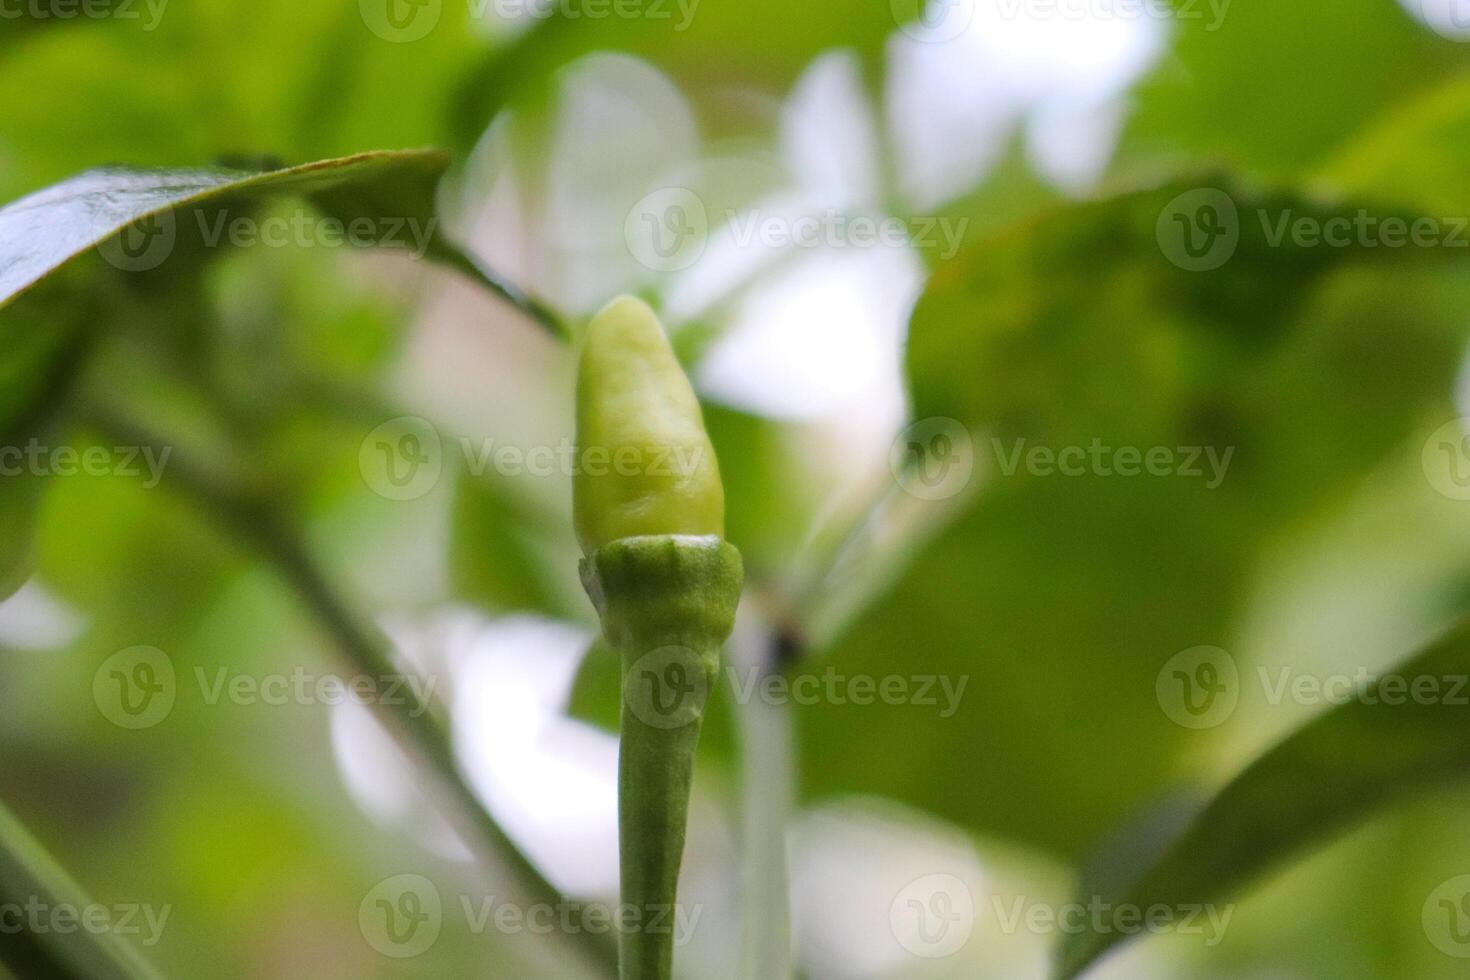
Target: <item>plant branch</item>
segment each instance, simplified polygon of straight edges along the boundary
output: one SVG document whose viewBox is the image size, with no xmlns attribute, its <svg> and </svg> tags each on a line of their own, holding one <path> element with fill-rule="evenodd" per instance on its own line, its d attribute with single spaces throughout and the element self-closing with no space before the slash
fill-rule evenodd
<svg viewBox="0 0 1470 980">
<path fill-rule="evenodd" d="M 85 419 L 121 444 L 172 450 L 164 480 L 236 539 L 266 560 L 313 614 L 353 670 L 372 677 L 398 673 L 387 638 L 361 618 L 335 590 L 300 538 L 270 502 L 242 491 L 173 448 L 166 440 L 110 413 L 93 408 Z M 407 751 L 429 767 L 452 804 L 449 808 L 452 821 L 484 855 L 506 867 L 520 893 L 533 903 L 557 907 L 562 901 L 561 893 L 537 870 L 483 806 L 458 766 L 442 706 L 420 701 L 410 684 L 400 705 L 376 705 L 381 718 Z M 603 976 L 615 972 L 615 953 L 612 944 L 589 932 L 570 935 L 585 962 Z"/>
<path fill-rule="evenodd" d="M 468 249 L 453 244 L 440 236 L 434 236 L 427 256 L 459 271 L 483 286 L 520 311 L 558 341 L 567 342 L 570 338 L 570 331 L 564 320 L 548 306 L 516 287 Z"/>
<path fill-rule="evenodd" d="M 792 976 L 787 832 L 795 787 L 793 726 L 790 703 L 768 703 L 762 698 L 735 699 L 736 724 L 741 752 L 741 838 L 742 842 L 741 941 L 739 976 L 742 980 L 788 980 Z M 743 669 L 779 673 L 783 659 L 777 634 L 762 622 L 749 626 L 741 622 L 728 647 Z"/>
<path fill-rule="evenodd" d="M 62 980 L 158 980 L 162 977 L 117 931 L 84 929 L 62 933 L 53 929 L 29 929 L 23 920 L 18 930 L 5 929 L 0 936 L 0 962 L 20 977 L 53 977 Z M 37 903 L 54 910 L 60 908 L 87 909 L 93 904 L 46 850 L 4 806 L 0 804 L 0 900 L 19 909 L 28 908 Z"/>
</svg>

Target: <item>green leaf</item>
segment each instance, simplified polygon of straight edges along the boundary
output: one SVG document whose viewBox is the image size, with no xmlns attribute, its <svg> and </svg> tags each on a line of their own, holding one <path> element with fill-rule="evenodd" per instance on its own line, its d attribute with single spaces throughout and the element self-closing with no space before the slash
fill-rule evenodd
<svg viewBox="0 0 1470 980">
<path fill-rule="evenodd" d="M 1392 111 L 1397 101 L 1466 65 L 1470 51 L 1431 32 L 1398 4 L 1376 0 L 1299 0 L 1293 3 L 1180 3 L 1171 24 L 1177 31 L 1170 50 L 1135 92 L 1137 108 L 1127 128 L 1119 164 L 1125 168 L 1143 162 L 1209 159 L 1279 177 L 1301 174 L 1353 136 L 1367 120 Z"/>
<path fill-rule="evenodd" d="M 528 611 L 571 620 L 587 620 L 591 612 L 574 573 L 576 557 L 575 548 L 556 549 L 543 529 L 554 526 L 549 516 L 500 480 L 462 474 L 457 482 L 450 548 L 451 581 L 457 595 L 496 611 Z"/>
<path fill-rule="evenodd" d="M 115 930 L 73 929 L 32 929 L 23 927 L 18 934 L 7 928 L 0 938 L 0 961 L 19 976 L 42 976 L 80 980 L 128 980 L 161 977 Z M 0 806 L 0 899 L 12 907 L 27 908 L 38 902 L 51 909 L 68 907 L 79 912 L 93 904 L 76 884 L 9 811 Z"/>
<path fill-rule="evenodd" d="M 126 271 L 152 271 L 167 261 L 180 241 L 207 245 L 209 220 L 189 221 L 208 207 L 224 209 L 232 202 L 285 194 L 308 197 L 345 222 L 365 216 L 433 222 L 433 190 L 447 165 L 447 157 L 435 151 L 383 151 L 260 173 L 225 170 L 138 170 L 112 168 L 90 171 L 0 208 L 0 308 L 72 260 L 104 245 L 106 259 Z"/>
<path fill-rule="evenodd" d="M 1470 152 L 1470 75 L 1461 74 L 1426 92 L 1364 131 L 1320 171 L 1317 180 L 1344 193 L 1367 194 L 1424 211 L 1450 221 L 1470 214 L 1470 199 L 1461 176 L 1465 155 Z"/>
<path fill-rule="evenodd" d="M 1256 571 L 1283 531 L 1335 504 L 1432 409 L 1446 413 L 1463 335 L 1464 290 L 1449 268 L 1457 253 L 1396 249 L 1299 247 L 1268 232 L 1281 214 L 1322 220 L 1357 213 L 1211 176 L 1064 208 L 980 243 L 938 268 L 911 321 L 908 360 L 916 418 L 951 419 L 974 453 L 976 499 L 912 561 L 892 589 L 826 649 L 827 665 L 846 677 L 932 677 L 961 692 L 952 706 L 937 682 L 926 688 L 932 701 L 871 708 L 825 701 L 798 712 L 807 795 L 870 793 L 891 796 L 983 834 L 1004 836 L 1079 860 L 1104 832 L 1171 787 L 1191 735 L 1166 718 L 1155 698 L 1156 673 L 1176 652 L 1203 644 L 1229 646 Z M 1207 187 L 1227 192 L 1239 216 L 1239 241 L 1230 259 L 1214 271 L 1190 272 L 1167 259 L 1157 232 L 1181 196 Z M 1168 450 L 1172 475 L 1125 477 L 1092 467 L 1076 477 L 1030 468 L 1014 454 L 1094 444 L 1110 449 Z M 864 730 L 864 751 L 851 752 L 851 730 Z"/>
<path fill-rule="evenodd" d="M 1222 901 L 1236 894 L 1272 868 L 1303 853 L 1358 820 L 1432 788 L 1470 775 L 1470 733 L 1462 700 L 1448 692 L 1470 673 L 1470 624 L 1462 623 L 1427 649 L 1384 675 L 1396 679 L 1388 689 L 1381 678 L 1363 697 L 1326 713 L 1266 753 L 1227 785 L 1155 859 L 1134 867 L 1133 883 L 1116 893 L 1095 896 L 1111 904 L 1141 908 L 1162 905 L 1175 909 L 1187 905 Z M 1074 977 L 1128 936 L 1115 931 L 1072 933 L 1064 944 L 1057 976 L 1062 980 Z M 1411 693 L 1432 688 L 1442 696 L 1430 699 Z"/>
</svg>

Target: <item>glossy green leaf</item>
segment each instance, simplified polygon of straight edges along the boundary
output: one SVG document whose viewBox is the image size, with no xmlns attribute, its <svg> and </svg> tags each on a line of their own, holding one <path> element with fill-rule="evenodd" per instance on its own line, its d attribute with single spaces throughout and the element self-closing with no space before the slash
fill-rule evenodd
<svg viewBox="0 0 1470 980">
<path fill-rule="evenodd" d="M 0 938 L 0 961 L 21 976 L 43 976 L 69 980 L 146 980 L 160 976 L 115 930 L 45 928 L 35 929 L 23 925 L 18 933 L 8 926 Z M 0 897 L 12 908 L 26 909 L 40 903 L 43 908 L 84 910 L 93 904 L 15 817 L 0 806 Z"/>
<path fill-rule="evenodd" d="M 1375 123 L 1326 164 L 1316 176 L 1317 182 L 1342 192 L 1366 194 L 1416 208 L 1451 223 L 1470 215 L 1470 198 L 1461 175 L 1466 154 L 1470 152 L 1470 76 L 1462 73 L 1427 91 Z"/>
<path fill-rule="evenodd" d="M 588 620 L 592 614 L 574 573 L 576 554 L 574 548 L 556 549 L 546 531 L 554 523 L 533 503 L 500 480 L 464 474 L 457 480 L 450 550 L 451 581 L 458 596 L 498 612 L 527 611 L 560 618 Z M 570 539 L 558 538 L 556 544 Z"/>
<path fill-rule="evenodd" d="M 927 701 L 871 708 L 826 702 L 800 710 L 803 777 L 810 796 L 856 792 L 889 795 L 975 830 L 1025 841 L 1076 860 L 1103 834 L 1172 785 L 1189 733 L 1169 720 L 1155 699 L 1155 675 L 1174 653 L 1202 644 L 1229 645 L 1255 571 L 1277 534 L 1332 502 L 1404 438 L 1428 408 L 1445 412 L 1464 327 L 1457 309 L 1465 291 L 1448 271 L 1457 253 L 1441 250 L 1446 272 L 1416 271 L 1414 250 L 1300 247 L 1267 231 L 1283 213 L 1323 220 L 1357 213 L 1293 195 L 1264 193 L 1209 177 L 1067 208 L 983 242 L 938 268 L 911 321 L 908 362 L 917 419 L 931 419 L 972 457 L 974 501 L 917 556 L 889 593 L 829 646 L 827 666 L 845 676 L 928 678 Z M 1230 257 L 1214 271 L 1188 271 L 1166 257 L 1158 228 L 1201 188 L 1227 193 L 1238 215 L 1239 239 Z M 1025 461 L 1030 452 L 1094 446 L 1166 453 L 1166 475 L 1119 476 L 1105 463 L 1072 477 Z M 851 752 L 851 730 L 864 730 L 863 752 Z"/>
<path fill-rule="evenodd" d="M 1461 624 L 1421 653 L 1386 674 L 1359 698 L 1326 713 L 1266 753 L 1227 785 L 1157 857 L 1133 868 L 1132 881 L 1117 893 L 1095 896 L 1113 905 L 1180 907 L 1229 900 L 1268 871 L 1320 844 L 1353 822 L 1435 787 L 1470 776 L 1470 734 L 1463 691 L 1470 668 L 1470 625 Z M 1064 944 L 1057 976 L 1062 980 L 1076 976 L 1127 936 L 1115 930 L 1075 932 Z"/>
<path fill-rule="evenodd" d="M 1281 177 L 1302 174 L 1354 137 L 1366 121 L 1393 113 L 1397 104 L 1468 64 L 1470 49 L 1433 33 L 1399 3 L 1368 0 L 1303 0 L 1289 4 L 1261 2 L 1176 2 L 1169 49 L 1135 94 L 1136 108 L 1127 127 L 1118 166 L 1204 158 Z"/>
<path fill-rule="evenodd" d="M 210 222 L 189 220 L 207 207 L 227 204 L 229 200 L 286 194 L 318 198 L 337 207 L 344 221 L 365 216 L 432 221 L 433 188 L 447 164 L 447 157 L 432 151 L 376 152 L 262 173 L 221 170 L 134 170 L 115 168 L 90 171 L 0 208 L 0 307 L 69 262 L 105 244 L 104 258 L 126 271 L 152 271 L 167 261 L 180 238 L 195 233 L 208 242 Z"/>
</svg>

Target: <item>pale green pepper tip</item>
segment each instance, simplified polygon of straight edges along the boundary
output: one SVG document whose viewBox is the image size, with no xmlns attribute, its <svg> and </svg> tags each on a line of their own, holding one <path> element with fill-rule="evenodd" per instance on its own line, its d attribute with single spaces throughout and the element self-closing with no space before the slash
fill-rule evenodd
<svg viewBox="0 0 1470 980">
<path fill-rule="evenodd" d="M 652 308 L 637 298 L 626 296 L 611 301 L 589 322 L 579 365 L 576 406 L 578 465 L 574 482 L 574 523 L 579 542 L 586 555 L 622 538 L 655 535 L 724 535 L 724 495 L 716 457 L 705 429 L 699 403 Z"/>
</svg>

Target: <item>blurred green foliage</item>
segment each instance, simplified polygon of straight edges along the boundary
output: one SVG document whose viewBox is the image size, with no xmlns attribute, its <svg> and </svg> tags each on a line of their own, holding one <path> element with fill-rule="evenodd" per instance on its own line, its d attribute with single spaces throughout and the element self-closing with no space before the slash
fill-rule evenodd
<svg viewBox="0 0 1470 980">
<path fill-rule="evenodd" d="M 903 376 L 913 419 L 952 418 L 975 439 L 974 491 L 910 524 L 882 524 L 894 475 L 810 423 L 712 401 L 706 417 L 727 480 L 729 538 L 746 554 L 752 609 L 777 630 L 765 639 L 795 676 L 921 674 L 968 680 L 952 717 L 920 705 L 802 704 L 794 715 L 802 807 L 877 795 L 946 822 L 979 846 L 1017 850 L 1040 867 L 1137 877 L 1171 838 L 1154 820 L 1196 806 L 1306 715 L 1256 741 L 1247 720 L 1201 732 L 1160 711 L 1154 679 L 1177 652 L 1205 643 L 1236 651 L 1244 670 L 1297 654 L 1386 665 L 1459 619 L 1470 595 L 1464 503 L 1435 492 L 1419 458 L 1427 437 L 1456 416 L 1470 285 L 1454 247 L 1320 247 L 1272 237 L 1277 219 L 1431 218 L 1444 228 L 1470 214 L 1463 173 L 1470 136 L 1470 52 L 1386 0 L 1234 1 L 1220 19 L 1175 17 L 1162 56 L 1129 96 L 1117 149 L 1101 182 L 1065 192 L 1036 172 L 1017 128 L 965 191 L 925 209 L 906 200 L 893 175 L 914 154 L 880 124 L 877 199 L 888 209 L 971 221 L 958 255 L 913 250 L 928 279 L 908 327 Z M 161 431 L 175 450 L 286 517 L 362 614 L 411 618 L 455 605 L 492 617 L 533 613 L 588 628 L 591 611 L 577 590 L 566 474 L 534 479 L 466 466 L 459 440 L 554 441 L 570 434 L 569 355 L 518 312 L 469 293 L 470 281 L 392 256 L 340 250 L 182 247 L 153 273 L 120 272 L 91 247 L 133 217 L 180 204 L 245 216 L 434 214 L 575 323 L 574 260 L 622 238 L 627 201 L 576 210 L 557 176 L 616 165 L 668 135 L 650 125 L 590 151 L 558 115 L 579 58 L 620 51 L 650 63 L 692 121 L 698 159 L 672 151 L 646 183 L 691 175 L 710 202 L 759 203 L 784 177 L 781 105 L 820 54 L 854 51 L 865 108 L 887 123 L 900 4 L 818 5 L 702 0 L 684 30 L 672 20 L 558 15 L 519 25 L 446 2 L 432 32 L 402 44 L 374 33 L 358 3 L 190 0 L 157 19 L 0 20 L 0 200 L 12 201 L 106 164 L 161 171 L 154 197 L 87 238 L 66 222 L 92 221 L 100 205 L 75 199 L 47 220 L 67 234 L 0 237 L 1 304 L 35 282 L 14 270 L 71 260 L 0 313 L 0 443 L 111 447 L 98 405 Z M 409 822 L 368 815 L 341 776 L 331 712 L 320 705 L 246 706 L 181 697 L 164 725 L 129 732 L 96 710 L 93 679 L 114 654 L 143 644 L 166 650 L 185 687 L 202 674 L 338 670 L 329 636 L 244 534 L 184 492 L 118 473 L 4 477 L 0 500 L 0 596 L 36 577 L 68 610 L 74 627 L 46 650 L 0 650 L 0 796 L 99 902 L 169 902 L 174 919 L 148 957 L 170 976 L 557 976 L 564 965 L 535 938 L 478 934 L 457 914 L 423 957 L 394 962 L 362 941 L 358 906 L 378 881 L 410 869 L 439 880 L 446 895 L 492 891 L 476 870 L 425 847 Z M 1460 967 L 1426 942 L 1419 907 L 1438 884 L 1470 869 L 1462 785 L 1404 804 L 1386 774 L 1419 775 L 1427 757 L 1462 772 L 1464 747 L 1434 726 L 1360 730 L 1338 713 L 1267 756 L 1266 783 L 1236 782 L 1150 881 L 1152 893 L 1198 895 L 1308 845 L 1329 849 L 1264 881 L 1219 951 L 1168 945 L 1168 969 L 1196 976 L 1451 977 Z M 1009 447 L 1107 444 L 1231 450 L 1228 480 L 1057 478 L 998 470 Z M 401 501 L 374 491 L 359 454 L 382 422 L 432 416 L 445 466 L 431 492 Z M 1221 268 L 1192 272 L 1169 257 L 1158 224 L 1175 201 L 1198 190 L 1223 190 L 1238 209 L 1239 242 Z M 673 341 L 696 369 L 737 319 L 743 300 L 799 263 L 777 255 L 690 316 Z M 717 701 L 700 779 L 713 800 L 738 808 L 740 747 L 727 698 Z M 618 677 L 596 643 L 570 696 L 573 716 L 611 725 Z M 244 172 L 434 145 L 451 151 L 382 157 L 332 188 Z M 594 284 L 676 305 L 681 281 L 619 266 Z M 843 575 L 853 542 L 872 545 L 861 590 Z M 1347 837 L 1328 835 L 1345 814 L 1368 821 Z M 759 161 L 720 183 L 716 161 Z M 816 605 L 846 608 L 832 629 Z"/>
</svg>

